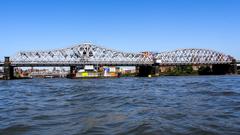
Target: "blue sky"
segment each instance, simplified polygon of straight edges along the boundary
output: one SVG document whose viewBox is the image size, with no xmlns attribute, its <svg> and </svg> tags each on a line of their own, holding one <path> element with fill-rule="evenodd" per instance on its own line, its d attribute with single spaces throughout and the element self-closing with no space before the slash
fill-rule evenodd
<svg viewBox="0 0 240 135">
<path fill-rule="evenodd" d="M 180 48 L 202 48 L 213 49 L 233 56 L 240 59 L 240 0 L 14 0 L 0 0 L 0 60 L 5 56 L 14 55 L 18 51 L 41 50 L 45 50 L 63 48 L 90 41 L 96 44 L 106 47 L 129 52 L 138 52 L 147 50 L 157 52 L 174 50 Z"/>
</svg>

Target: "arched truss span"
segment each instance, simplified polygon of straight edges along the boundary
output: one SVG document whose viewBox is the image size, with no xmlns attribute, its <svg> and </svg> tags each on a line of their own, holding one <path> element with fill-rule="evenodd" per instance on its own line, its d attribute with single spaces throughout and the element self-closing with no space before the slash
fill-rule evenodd
<svg viewBox="0 0 240 135">
<path fill-rule="evenodd" d="M 232 63 L 234 58 L 228 55 L 223 54 L 215 51 L 204 49 L 181 49 L 173 51 L 157 53 L 127 53 L 113 50 L 101 47 L 91 44 L 84 44 L 72 47 L 63 49 L 48 51 L 21 52 L 17 53 L 15 56 L 11 57 L 12 64 L 20 64 L 24 65 L 25 64 L 54 65 L 89 64 L 100 64 L 105 65 L 103 64 L 124 65 L 149 65 L 157 63 L 164 65 L 176 65 L 180 64 L 184 65 L 191 64 L 219 64 Z"/>
<path fill-rule="evenodd" d="M 73 47 L 64 49 L 50 51 L 46 51 L 24 52 L 20 52 L 15 55 L 11 59 L 13 63 L 27 63 L 56 64 L 107 64 L 126 65 L 149 64 L 153 64 L 152 57 L 147 57 L 141 53 L 127 53 L 113 50 L 105 48 L 90 44 L 84 44 Z"/>
<path fill-rule="evenodd" d="M 205 49 L 180 49 L 178 50 L 173 51 L 158 53 L 156 53 L 155 56 L 154 56 L 158 63 L 165 65 L 178 64 L 184 64 L 182 65 L 191 64 L 221 64 L 230 63 L 232 62 L 234 58 L 228 55 L 211 50 Z"/>
</svg>

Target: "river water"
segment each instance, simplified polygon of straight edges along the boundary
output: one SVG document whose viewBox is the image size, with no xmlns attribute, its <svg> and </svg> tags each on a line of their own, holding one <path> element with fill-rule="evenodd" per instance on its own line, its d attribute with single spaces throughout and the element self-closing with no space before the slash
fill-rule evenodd
<svg viewBox="0 0 240 135">
<path fill-rule="evenodd" d="M 107 135 L 125 135 L 129 134 L 134 135 L 148 134 L 165 135 L 179 134 L 200 135 L 240 135 L 240 76 L 198 76 L 190 77 L 170 77 L 148 78 L 129 78 L 107 79 L 81 79 L 77 80 L 65 79 L 34 79 L 24 80 L 0 81 L 0 135 L 75 135 L 82 134 L 86 135 L 90 134 Z"/>
</svg>

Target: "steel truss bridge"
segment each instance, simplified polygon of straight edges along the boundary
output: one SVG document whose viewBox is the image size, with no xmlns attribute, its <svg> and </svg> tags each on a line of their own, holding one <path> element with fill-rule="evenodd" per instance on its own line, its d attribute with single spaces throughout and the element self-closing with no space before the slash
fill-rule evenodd
<svg viewBox="0 0 240 135">
<path fill-rule="evenodd" d="M 68 48 L 55 50 L 45 51 L 20 52 L 15 55 L 10 57 L 10 61 L 12 66 L 56 66 L 66 66 L 89 65 L 135 65 L 133 66 L 142 65 L 151 65 L 155 64 L 164 65 L 178 65 L 209 64 L 228 64 L 232 63 L 234 59 L 232 56 L 217 52 L 212 50 L 202 49 L 181 49 L 173 51 L 165 52 L 154 53 L 150 52 L 134 53 L 127 53 L 114 50 L 97 46 L 93 44 L 87 43 Z M 3 61 L 0 65 L 4 65 Z"/>
</svg>

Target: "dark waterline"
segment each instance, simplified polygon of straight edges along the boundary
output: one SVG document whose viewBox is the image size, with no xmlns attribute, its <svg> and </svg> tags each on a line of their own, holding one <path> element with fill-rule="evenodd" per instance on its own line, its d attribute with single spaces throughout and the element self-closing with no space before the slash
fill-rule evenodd
<svg viewBox="0 0 240 135">
<path fill-rule="evenodd" d="M 148 78 L 134 78 L 102 79 L 74 80 L 66 79 L 41 79 L 19 80 L 6 81 L 0 80 L 0 135 L 59 135 L 98 134 L 102 135 L 123 134 L 121 135 L 130 134 L 136 135 L 147 134 L 165 135 L 178 134 L 201 135 L 213 135 L 217 134 L 226 135 L 240 135 L 240 76 L 196 76 L 194 77 L 170 77 Z"/>
</svg>

